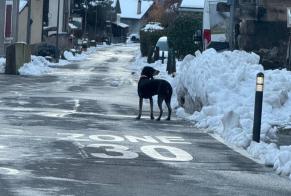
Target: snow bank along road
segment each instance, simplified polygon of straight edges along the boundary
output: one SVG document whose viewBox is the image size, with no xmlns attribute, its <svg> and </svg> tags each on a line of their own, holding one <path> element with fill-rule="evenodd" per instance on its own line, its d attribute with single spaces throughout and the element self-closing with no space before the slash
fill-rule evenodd
<svg viewBox="0 0 291 196">
<path fill-rule="evenodd" d="M 137 76 L 133 76 L 128 68 L 138 48 L 134 46 L 115 46 L 101 49 L 88 60 L 70 65 L 55 68 L 49 75 L 34 77 L 28 77 L 0 75 L 0 86 L 1 90 L 0 99 L 0 195 L 38 196 L 43 195 L 110 196 L 108 195 L 131 196 L 168 195 L 166 196 L 214 195 L 291 195 L 291 183 L 287 178 L 278 176 L 271 169 L 258 164 L 238 154 L 191 125 L 175 117 L 169 122 L 164 121 L 158 122 L 149 120 L 148 113 L 149 105 L 145 105 L 146 114 L 141 121 L 134 120 L 137 110 L 137 99 L 136 84 Z"/>
</svg>

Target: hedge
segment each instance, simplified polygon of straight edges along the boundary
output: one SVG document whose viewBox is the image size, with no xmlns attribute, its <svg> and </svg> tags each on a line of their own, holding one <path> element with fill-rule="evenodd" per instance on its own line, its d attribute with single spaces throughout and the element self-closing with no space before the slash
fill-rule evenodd
<svg viewBox="0 0 291 196">
<path fill-rule="evenodd" d="M 165 30 L 147 31 L 140 30 L 140 48 L 142 56 L 148 56 L 148 54 L 152 48 L 152 46 L 153 48 L 160 37 L 165 36 Z"/>
<path fill-rule="evenodd" d="M 187 55 L 190 54 L 194 54 L 195 51 L 199 49 L 199 45 L 195 44 L 194 37 L 195 32 L 200 29 L 201 29 L 202 25 L 201 21 L 203 20 L 198 16 L 194 16 L 190 14 L 183 14 L 178 16 L 175 20 L 172 25 L 169 26 L 168 31 L 168 40 L 169 46 L 175 50 L 178 57 L 178 58 L 182 58 Z"/>
</svg>

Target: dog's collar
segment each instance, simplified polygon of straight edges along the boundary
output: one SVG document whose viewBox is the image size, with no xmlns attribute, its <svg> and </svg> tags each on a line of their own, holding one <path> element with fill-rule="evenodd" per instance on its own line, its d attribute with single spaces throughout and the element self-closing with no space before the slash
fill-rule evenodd
<svg viewBox="0 0 291 196">
<path fill-rule="evenodd" d="M 140 78 L 147 78 L 149 77 L 145 75 L 141 75 Z"/>
</svg>

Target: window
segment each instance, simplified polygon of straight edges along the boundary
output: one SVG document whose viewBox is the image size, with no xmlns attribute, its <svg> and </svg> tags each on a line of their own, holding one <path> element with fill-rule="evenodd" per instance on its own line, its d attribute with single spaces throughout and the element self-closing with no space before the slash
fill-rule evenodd
<svg viewBox="0 0 291 196">
<path fill-rule="evenodd" d="M 12 1 L 6 1 L 5 17 L 5 28 L 4 32 L 5 38 L 11 38 L 12 36 L 12 13 L 13 5 Z"/>
</svg>

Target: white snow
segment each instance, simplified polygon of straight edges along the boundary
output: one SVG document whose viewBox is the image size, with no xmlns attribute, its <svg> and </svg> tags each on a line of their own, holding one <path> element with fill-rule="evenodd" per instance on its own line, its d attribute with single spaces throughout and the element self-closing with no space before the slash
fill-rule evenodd
<svg viewBox="0 0 291 196">
<path fill-rule="evenodd" d="M 19 12 L 21 12 L 23 10 L 27 3 L 27 0 L 20 0 L 19 3 Z"/>
<path fill-rule="evenodd" d="M 153 22 L 146 24 L 147 25 L 143 28 L 141 29 L 144 31 L 150 31 L 151 32 L 152 31 L 161 30 L 165 29 L 161 26 L 161 24 L 157 22 Z"/>
<path fill-rule="evenodd" d="M 106 45 L 102 45 L 102 46 L 95 47 L 91 47 L 87 48 L 87 51 L 84 51 L 80 54 L 75 54 L 75 57 L 72 52 L 69 51 L 65 51 L 64 54 L 65 59 L 71 61 L 83 61 L 89 58 L 89 56 L 95 53 L 98 49 L 98 48 L 105 47 L 106 47 Z"/>
<path fill-rule="evenodd" d="M 87 59 L 99 49 L 101 48 L 108 47 L 107 45 L 99 45 L 96 47 L 90 47 L 85 51 L 80 54 L 73 55 L 72 52 L 65 51 L 64 54 L 66 60 L 61 59 L 60 58 L 59 63 L 52 63 L 47 60 L 43 57 L 39 56 L 33 56 L 31 57 L 32 61 L 29 63 L 27 63 L 20 67 L 19 71 L 20 75 L 24 75 L 28 76 L 29 75 L 34 76 L 38 76 L 50 73 L 55 69 L 53 68 L 57 67 L 64 66 L 76 61 L 83 61 Z M 4 73 L 5 71 L 5 62 L 6 62 L 5 58 L 0 58 L 0 73 Z"/>
<path fill-rule="evenodd" d="M 183 0 L 180 7 L 189 8 L 204 8 L 204 4 L 205 0 Z"/>
<path fill-rule="evenodd" d="M 37 56 L 32 56 L 32 61 L 29 63 L 24 64 L 18 71 L 19 71 L 20 75 L 31 75 L 36 76 L 45 74 L 50 72 L 51 70 L 51 68 L 49 66 L 50 63 L 43 57 Z"/>
<path fill-rule="evenodd" d="M 72 52 L 68 51 L 65 51 L 64 54 L 65 59 L 69 60 L 70 61 L 81 61 L 87 59 L 87 55 L 83 54 L 84 53 L 80 54 L 76 54 L 75 57 Z"/>
<path fill-rule="evenodd" d="M 0 58 L 0 73 L 4 73 L 5 71 L 5 67 L 6 59 L 4 58 Z"/>
<path fill-rule="evenodd" d="M 137 14 L 138 2 L 138 0 L 120 0 L 121 14 L 121 18 L 137 19 L 141 19 L 144 15 L 149 9 L 153 4 L 153 1 L 143 0 L 141 2 L 141 14 Z"/>
<path fill-rule="evenodd" d="M 183 61 L 177 63 L 177 74 L 174 79 L 168 76 L 165 71 L 166 65 L 162 65 L 159 61 L 150 65 L 161 71 L 160 77 L 170 81 L 174 89 L 186 88 L 192 99 L 195 100 L 199 99 L 204 106 L 200 112 L 197 111 L 192 114 L 187 114 L 182 107 L 177 109 L 177 115 L 193 122 L 199 128 L 205 129 L 209 132 L 220 136 L 227 143 L 238 147 L 247 150 L 252 157 L 262 160 L 265 164 L 273 166 L 278 174 L 287 175 L 291 177 L 291 146 L 278 146 L 272 143 L 277 136 L 277 127 L 291 125 L 291 72 L 284 70 L 268 70 L 264 71 L 263 67 L 259 64 L 260 57 L 253 53 L 249 53 L 242 51 L 229 51 L 218 53 L 213 49 L 209 49 L 202 53 L 196 52 L 195 56 L 187 55 Z M 260 72 L 265 73 L 265 84 L 261 132 L 261 143 L 252 142 L 252 132 L 254 113 L 255 90 L 256 76 Z M 146 58 L 139 58 L 133 64 L 134 69 L 141 70 L 143 66 L 149 65 L 146 62 Z M 179 107 L 175 97 L 173 97 L 173 107 Z"/>
</svg>

